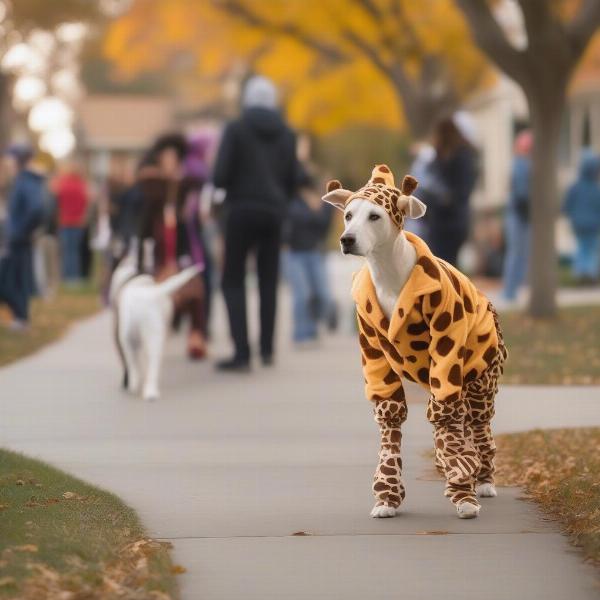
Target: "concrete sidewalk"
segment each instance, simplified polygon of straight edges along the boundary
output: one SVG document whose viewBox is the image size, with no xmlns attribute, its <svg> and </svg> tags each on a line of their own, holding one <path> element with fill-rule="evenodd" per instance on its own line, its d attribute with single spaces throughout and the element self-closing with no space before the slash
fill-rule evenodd
<svg viewBox="0 0 600 600">
<path fill-rule="evenodd" d="M 431 445 L 431 432 L 424 415 L 423 394 L 412 387 L 403 447 L 407 498 L 402 516 L 391 520 L 373 520 L 368 516 L 372 503 L 370 484 L 376 461 L 378 439 L 369 404 L 364 400 L 356 339 L 341 333 L 313 351 L 295 352 L 283 338 L 278 366 L 243 376 L 217 375 L 210 364 L 194 365 L 182 359 L 184 343 L 179 338 L 170 341 L 161 401 L 146 405 L 119 392 L 117 363 L 111 343 L 108 315 L 103 314 L 78 326 L 60 343 L 27 360 L 0 371 L 0 437 L 2 445 L 37 456 L 115 492 L 137 509 L 152 535 L 175 543 L 175 559 L 189 570 L 181 579 L 185 600 L 280 599 L 469 599 L 586 600 L 598 597 L 595 575 L 552 524 L 542 519 L 531 504 L 518 500 L 519 490 L 501 489 L 499 498 L 485 500 L 480 519 L 460 522 L 442 491 L 442 483 L 430 479 L 430 462 L 423 454 Z M 539 427 L 600 425 L 599 388 L 504 387 L 499 397 L 495 431 L 513 431 Z M 217 338 L 217 351 L 224 349 L 223 335 Z"/>
</svg>

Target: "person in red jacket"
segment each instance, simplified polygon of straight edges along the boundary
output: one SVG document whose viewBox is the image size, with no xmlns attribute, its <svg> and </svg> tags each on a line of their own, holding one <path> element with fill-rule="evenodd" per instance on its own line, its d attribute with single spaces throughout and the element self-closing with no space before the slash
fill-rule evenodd
<svg viewBox="0 0 600 600">
<path fill-rule="evenodd" d="M 78 165 L 70 162 L 54 182 L 54 191 L 57 200 L 59 232 L 61 246 L 63 270 L 63 278 L 68 282 L 75 282 L 81 279 L 82 275 L 81 250 L 88 204 L 88 194 L 87 185 Z"/>
</svg>

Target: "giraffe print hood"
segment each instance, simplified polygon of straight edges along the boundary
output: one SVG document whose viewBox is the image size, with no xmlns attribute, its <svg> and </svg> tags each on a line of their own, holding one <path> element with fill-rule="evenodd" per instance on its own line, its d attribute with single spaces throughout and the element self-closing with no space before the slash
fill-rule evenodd
<svg viewBox="0 0 600 600">
<path fill-rule="evenodd" d="M 338 180 L 330 180 L 327 185 L 327 193 L 322 199 L 342 210 L 355 199 L 365 199 L 384 208 L 394 223 L 399 229 L 403 228 L 405 216 L 417 218 L 423 215 L 425 211 L 425 205 L 412 195 L 418 184 L 417 180 L 409 175 L 404 176 L 400 190 L 395 186 L 394 175 L 386 164 L 374 166 L 371 177 L 365 185 L 355 192 L 344 189 Z"/>
</svg>

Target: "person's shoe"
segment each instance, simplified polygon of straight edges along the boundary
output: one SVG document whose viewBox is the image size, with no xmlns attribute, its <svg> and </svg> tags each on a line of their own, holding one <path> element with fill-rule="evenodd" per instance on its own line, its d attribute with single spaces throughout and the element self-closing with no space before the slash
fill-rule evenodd
<svg viewBox="0 0 600 600">
<path fill-rule="evenodd" d="M 207 355 L 207 350 L 205 341 L 203 335 L 196 331 L 192 331 L 189 335 L 188 340 L 188 347 L 187 345 L 188 356 L 190 360 L 203 360 Z"/>
<path fill-rule="evenodd" d="M 331 309 L 327 318 L 327 328 L 329 332 L 336 332 L 339 326 L 339 314 L 338 307 L 335 303 Z"/>
<path fill-rule="evenodd" d="M 274 358 L 272 354 L 268 355 L 262 355 L 261 358 L 263 366 L 268 367 L 273 366 L 274 364 Z"/>
<path fill-rule="evenodd" d="M 250 372 L 250 363 L 248 359 L 243 359 L 235 357 L 230 359 L 226 359 L 218 362 L 216 365 L 216 370 L 224 372 Z"/>
<path fill-rule="evenodd" d="M 29 323 L 26 321 L 18 319 L 13 319 L 8 326 L 9 331 L 17 333 L 25 333 L 29 331 Z"/>
</svg>

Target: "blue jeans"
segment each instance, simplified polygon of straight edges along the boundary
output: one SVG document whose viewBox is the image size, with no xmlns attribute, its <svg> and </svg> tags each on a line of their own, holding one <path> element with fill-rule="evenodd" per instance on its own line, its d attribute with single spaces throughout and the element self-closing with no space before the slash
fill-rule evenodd
<svg viewBox="0 0 600 600">
<path fill-rule="evenodd" d="M 61 250 L 62 254 L 63 277 L 67 281 L 72 281 L 80 279 L 82 275 L 81 247 L 84 231 L 82 227 L 63 227 L 60 231 Z"/>
<path fill-rule="evenodd" d="M 302 341 L 316 338 L 318 320 L 328 317 L 332 310 L 332 302 L 326 274 L 325 259 L 322 253 L 318 251 L 290 251 L 287 256 L 287 273 L 293 296 L 294 341 Z"/>
<path fill-rule="evenodd" d="M 576 277 L 588 277 L 594 279 L 598 276 L 600 254 L 600 234 L 596 232 L 591 233 L 575 233 L 577 246 L 573 261 L 573 271 Z"/>
<path fill-rule="evenodd" d="M 506 243 L 506 249 L 503 278 L 504 284 L 504 296 L 508 299 L 515 299 L 519 288 L 523 282 L 527 273 L 529 258 L 530 230 L 529 223 L 524 221 L 513 211 L 509 209 L 506 215 L 505 227 Z"/>
</svg>

